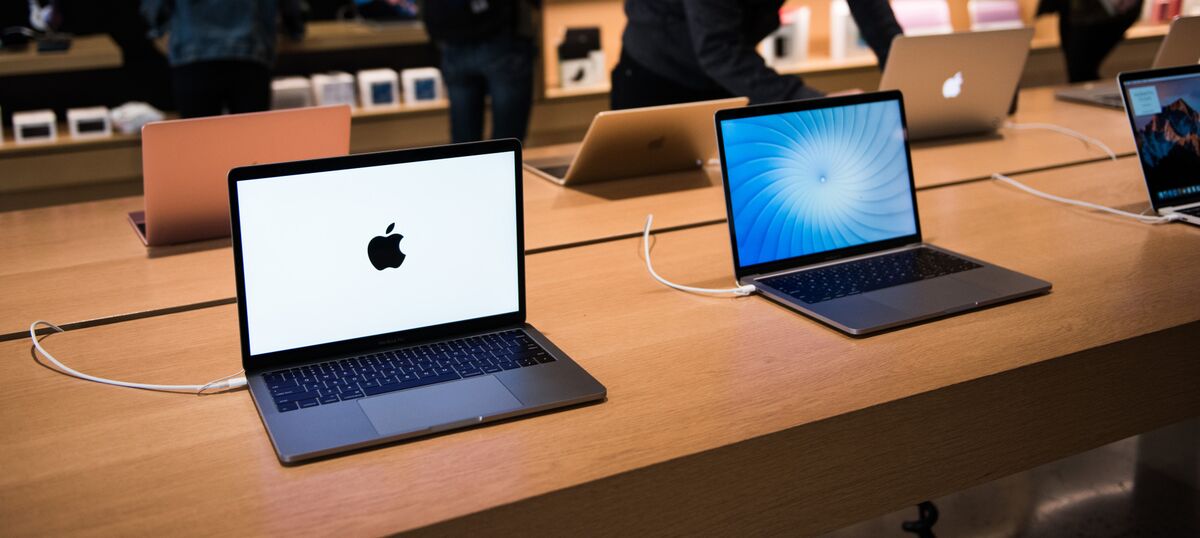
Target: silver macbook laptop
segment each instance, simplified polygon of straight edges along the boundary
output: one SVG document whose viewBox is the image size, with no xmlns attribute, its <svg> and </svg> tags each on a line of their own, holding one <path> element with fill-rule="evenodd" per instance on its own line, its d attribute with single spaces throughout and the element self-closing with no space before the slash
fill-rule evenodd
<svg viewBox="0 0 1200 538">
<path fill-rule="evenodd" d="M 1200 226 L 1200 64 L 1188 66 L 1120 74 L 1118 78 L 1123 94 L 1152 207 L 1160 215 L 1179 213 L 1183 221 Z"/>
<path fill-rule="evenodd" d="M 991 132 L 1000 127 L 1010 111 L 1024 67 L 1033 33 L 1033 28 L 1014 29 L 921 36 L 897 36 L 893 42 L 880 84 L 880 90 L 896 89 L 903 92 L 909 113 L 908 136 L 912 140 Z"/>
<path fill-rule="evenodd" d="M 716 119 L 735 275 L 740 285 L 752 285 L 770 299 L 848 333 L 861 335 L 977 308 L 1050 290 L 1050 283 L 922 242 L 901 94 L 897 90 L 876 93 L 757 106 L 718 112 Z"/>
<path fill-rule="evenodd" d="M 514 140 L 495 141 L 237 168 L 230 172 L 229 184 L 242 359 L 252 397 L 281 462 L 290 463 L 349 450 L 604 398 L 606 389 L 526 321 L 520 145 Z"/>
<path fill-rule="evenodd" d="M 690 170 L 703 166 L 716 152 L 715 138 L 711 130 L 712 115 L 719 109 L 743 106 L 749 101 L 744 96 L 727 99 L 603 112 L 596 114 L 576 154 L 544 159 L 531 159 L 525 163 L 526 169 L 540 177 L 564 185 L 569 185 Z"/>
<path fill-rule="evenodd" d="M 1177 18 L 1172 23 L 1158 50 L 1151 68 L 1155 69 L 1200 63 L 1200 16 Z M 1122 91 L 1111 81 L 1086 83 L 1056 91 L 1056 97 L 1064 101 L 1103 106 L 1111 108 L 1123 108 Z"/>
</svg>

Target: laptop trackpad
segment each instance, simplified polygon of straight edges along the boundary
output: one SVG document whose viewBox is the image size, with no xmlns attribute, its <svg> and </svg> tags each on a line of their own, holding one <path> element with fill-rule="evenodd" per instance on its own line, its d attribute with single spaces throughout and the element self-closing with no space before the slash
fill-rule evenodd
<svg viewBox="0 0 1200 538">
<path fill-rule="evenodd" d="M 921 314 L 938 313 L 972 304 L 983 297 L 979 287 L 950 277 L 940 277 L 876 291 L 865 294 L 868 298 L 912 314 Z"/>
<path fill-rule="evenodd" d="M 504 385 L 493 376 L 482 376 L 453 382 L 403 391 L 360 400 L 359 404 L 380 436 L 433 429 L 441 426 L 459 423 L 465 425 L 482 417 L 488 417 L 521 407 L 521 402 L 514 397 Z"/>
</svg>

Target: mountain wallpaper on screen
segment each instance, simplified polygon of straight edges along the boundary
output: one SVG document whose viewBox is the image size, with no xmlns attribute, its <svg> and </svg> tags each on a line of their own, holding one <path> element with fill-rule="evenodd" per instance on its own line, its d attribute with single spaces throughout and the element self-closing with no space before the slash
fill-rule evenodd
<svg viewBox="0 0 1200 538">
<path fill-rule="evenodd" d="M 1200 182 L 1200 115 L 1181 98 L 1160 110 L 1138 133 L 1141 158 L 1146 168 L 1147 178 L 1156 191 L 1192 185 Z"/>
</svg>

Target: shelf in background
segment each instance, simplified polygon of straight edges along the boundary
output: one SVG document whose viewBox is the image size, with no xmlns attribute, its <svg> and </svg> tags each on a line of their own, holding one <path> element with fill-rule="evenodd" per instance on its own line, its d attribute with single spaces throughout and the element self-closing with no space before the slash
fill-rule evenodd
<svg viewBox="0 0 1200 538">
<path fill-rule="evenodd" d="M 611 88 L 610 83 L 599 86 L 576 88 L 545 88 L 545 99 L 561 99 L 585 96 L 597 96 L 610 94 Z"/>
<path fill-rule="evenodd" d="M 409 21 L 385 23 L 377 23 L 353 21 L 314 21 L 307 24 L 306 36 L 302 41 L 294 42 L 284 39 L 280 39 L 279 52 L 283 54 L 321 52 L 352 49 L 425 44 L 429 42 L 428 35 L 420 21 Z"/>
<path fill-rule="evenodd" d="M 111 137 L 78 139 L 69 137 L 67 125 L 61 121 L 58 125 L 59 137 L 53 141 L 24 144 L 17 145 L 11 134 L 6 132 L 0 147 L 0 158 L 61 152 L 84 151 L 119 146 L 140 145 L 140 133 L 126 134 L 115 132 Z M 404 116 L 413 116 L 432 113 L 440 113 L 448 109 L 448 101 L 443 100 L 435 103 L 420 105 L 401 105 L 394 107 L 370 109 L 355 108 L 352 112 L 352 120 L 360 119 L 370 121 L 392 119 Z M 176 119 L 170 116 L 166 119 Z"/>
<path fill-rule="evenodd" d="M 0 77 L 100 69 L 120 67 L 122 63 L 121 51 L 109 36 L 105 35 L 73 36 L 71 46 L 68 50 L 56 52 L 37 52 L 36 43 L 31 43 L 25 51 L 0 51 Z"/>
</svg>

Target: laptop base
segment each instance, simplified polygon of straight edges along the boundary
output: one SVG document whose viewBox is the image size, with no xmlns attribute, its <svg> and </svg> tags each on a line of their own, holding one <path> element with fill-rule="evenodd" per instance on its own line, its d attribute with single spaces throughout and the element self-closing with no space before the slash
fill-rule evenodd
<svg viewBox="0 0 1200 538">
<path fill-rule="evenodd" d="M 754 283 L 763 295 L 773 301 L 853 336 L 863 336 L 923 322 L 1047 292 L 1051 287 L 1050 283 L 979 260 L 926 244 L 919 244 L 901 250 L 924 248 L 940 252 L 974 263 L 977 268 L 947 275 L 809 304 L 781 291 L 762 284 L 762 279 L 805 270 L 807 268 L 770 275 L 756 275 L 742 279 L 741 284 Z M 839 265 L 891 254 L 897 251 L 885 251 L 828 265 Z"/>
<path fill-rule="evenodd" d="M 1060 89 L 1055 92 L 1056 99 L 1069 102 L 1113 109 L 1123 109 L 1124 105 L 1120 91 L 1115 84 L 1093 83 L 1087 83 L 1082 85 Z"/>
<path fill-rule="evenodd" d="M 149 246 L 146 230 L 146 223 L 145 210 L 141 211 L 135 211 L 128 213 L 127 218 L 128 221 L 144 246 Z"/>
<path fill-rule="evenodd" d="M 607 389 L 532 326 L 525 324 L 476 333 L 481 335 L 520 330 L 552 356 L 555 361 L 433 384 L 289 411 L 279 411 L 268 385 L 267 374 L 288 366 L 247 373 L 251 394 L 281 463 L 290 465 L 331 455 L 550 410 L 605 399 Z M 297 369 L 325 363 L 331 359 L 319 359 L 289 366 Z M 471 337 L 467 335 L 443 340 L 448 341 Z M 319 424 L 320 432 L 312 427 Z"/>
</svg>

